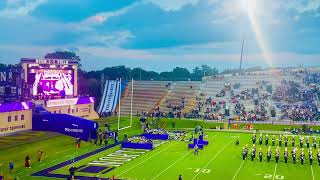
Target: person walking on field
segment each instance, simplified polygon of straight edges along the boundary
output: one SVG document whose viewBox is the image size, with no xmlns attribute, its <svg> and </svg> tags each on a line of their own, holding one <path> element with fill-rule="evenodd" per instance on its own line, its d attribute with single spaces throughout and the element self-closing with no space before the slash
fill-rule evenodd
<svg viewBox="0 0 320 180">
<path fill-rule="evenodd" d="M 43 155 L 43 151 L 39 150 L 38 151 L 38 162 L 41 162 L 42 160 Z"/>
<path fill-rule="evenodd" d="M 30 165 L 30 157 L 27 155 L 25 158 L 25 168 L 31 168 Z"/>
<path fill-rule="evenodd" d="M 195 144 L 194 149 L 194 155 L 198 155 L 198 150 L 199 148 L 197 144 Z"/>
<path fill-rule="evenodd" d="M 10 174 L 12 174 L 14 167 L 14 165 L 12 161 L 9 163 L 9 168 Z"/>
<path fill-rule="evenodd" d="M 70 179 L 74 179 L 74 175 L 75 175 L 76 168 L 72 165 L 69 169 Z"/>
</svg>

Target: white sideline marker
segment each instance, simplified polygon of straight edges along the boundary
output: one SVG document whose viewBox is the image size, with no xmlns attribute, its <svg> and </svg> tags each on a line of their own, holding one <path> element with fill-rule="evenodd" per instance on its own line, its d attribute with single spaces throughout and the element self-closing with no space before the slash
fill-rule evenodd
<svg viewBox="0 0 320 180">
<path fill-rule="evenodd" d="M 243 160 L 239 168 L 236 172 L 232 179 L 233 180 L 234 180 L 242 167 L 245 161 Z"/>
<path fill-rule="evenodd" d="M 276 172 L 278 163 L 276 163 L 273 175 L 273 180 L 275 179 Z"/>
<path fill-rule="evenodd" d="M 211 158 L 209 162 L 202 168 L 202 170 L 200 171 L 191 179 L 194 180 L 200 173 L 201 172 L 202 172 L 203 169 L 204 170 L 212 161 L 216 159 L 219 154 L 228 146 L 233 142 L 233 138 L 229 143 L 224 146 L 215 156 Z"/>
</svg>

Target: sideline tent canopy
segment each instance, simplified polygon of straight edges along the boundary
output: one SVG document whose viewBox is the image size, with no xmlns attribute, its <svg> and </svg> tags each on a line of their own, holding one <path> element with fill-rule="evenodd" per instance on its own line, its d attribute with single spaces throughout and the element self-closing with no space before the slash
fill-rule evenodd
<svg viewBox="0 0 320 180">
<path fill-rule="evenodd" d="M 91 138 L 92 139 L 96 139 L 97 135 L 98 123 L 94 121 L 88 120 L 82 118 L 69 115 L 65 114 L 56 114 L 45 112 L 41 113 L 34 113 L 33 116 L 33 130 L 40 131 L 52 131 L 56 132 L 77 138 L 79 138 L 82 140 L 87 141 Z"/>
</svg>

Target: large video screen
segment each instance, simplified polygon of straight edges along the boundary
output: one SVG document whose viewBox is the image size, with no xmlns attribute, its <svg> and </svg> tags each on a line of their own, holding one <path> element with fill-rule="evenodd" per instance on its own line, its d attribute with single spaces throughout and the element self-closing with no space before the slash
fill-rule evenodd
<svg viewBox="0 0 320 180">
<path fill-rule="evenodd" d="M 46 69 L 30 69 L 29 71 L 28 78 L 28 82 L 32 82 L 33 83 L 32 90 L 32 94 L 35 96 L 39 95 L 50 96 L 60 96 L 73 95 L 74 82 L 73 71 L 74 70 L 70 70 Z"/>
</svg>

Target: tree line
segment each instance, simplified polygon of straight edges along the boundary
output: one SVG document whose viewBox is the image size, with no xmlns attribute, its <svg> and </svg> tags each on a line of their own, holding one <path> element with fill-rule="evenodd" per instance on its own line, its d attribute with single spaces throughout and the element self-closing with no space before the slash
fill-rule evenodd
<svg viewBox="0 0 320 180">
<path fill-rule="evenodd" d="M 176 67 L 169 71 L 164 71 L 159 73 L 154 71 L 149 71 L 139 67 L 135 68 L 130 68 L 123 65 L 121 66 L 107 67 L 101 70 L 90 71 L 86 71 L 82 69 L 81 63 L 81 58 L 73 52 L 65 51 L 57 51 L 53 53 L 48 53 L 44 58 L 65 59 L 71 59 L 79 61 L 78 82 L 78 91 L 80 95 L 88 95 L 93 96 L 98 98 L 101 97 L 101 88 L 102 80 L 113 80 L 121 78 L 124 80 L 143 80 L 166 81 L 201 81 L 203 76 L 214 76 L 220 74 L 231 74 L 240 72 L 238 69 L 227 69 L 219 72 L 217 68 L 206 65 L 202 65 L 199 67 L 195 67 L 191 72 L 186 68 L 180 67 Z M 254 67 L 245 71 L 257 71 L 262 70 L 262 67 Z M 10 66 L 20 66 L 18 65 L 7 65 L 0 63 L 0 68 L 5 69 Z"/>
<path fill-rule="evenodd" d="M 83 75 L 87 78 L 101 79 L 102 78 L 112 80 L 116 79 L 121 78 L 125 80 L 132 80 L 130 79 L 139 80 L 144 80 L 167 81 L 200 81 L 203 76 L 214 76 L 219 73 L 216 68 L 212 68 L 207 65 L 202 65 L 202 66 L 194 68 L 191 73 L 188 69 L 180 67 L 175 67 L 173 70 L 169 71 L 160 72 L 160 73 L 153 71 L 149 71 L 142 68 L 130 68 L 125 66 L 121 66 L 107 67 L 102 70 L 92 71 L 82 71 Z"/>
</svg>

